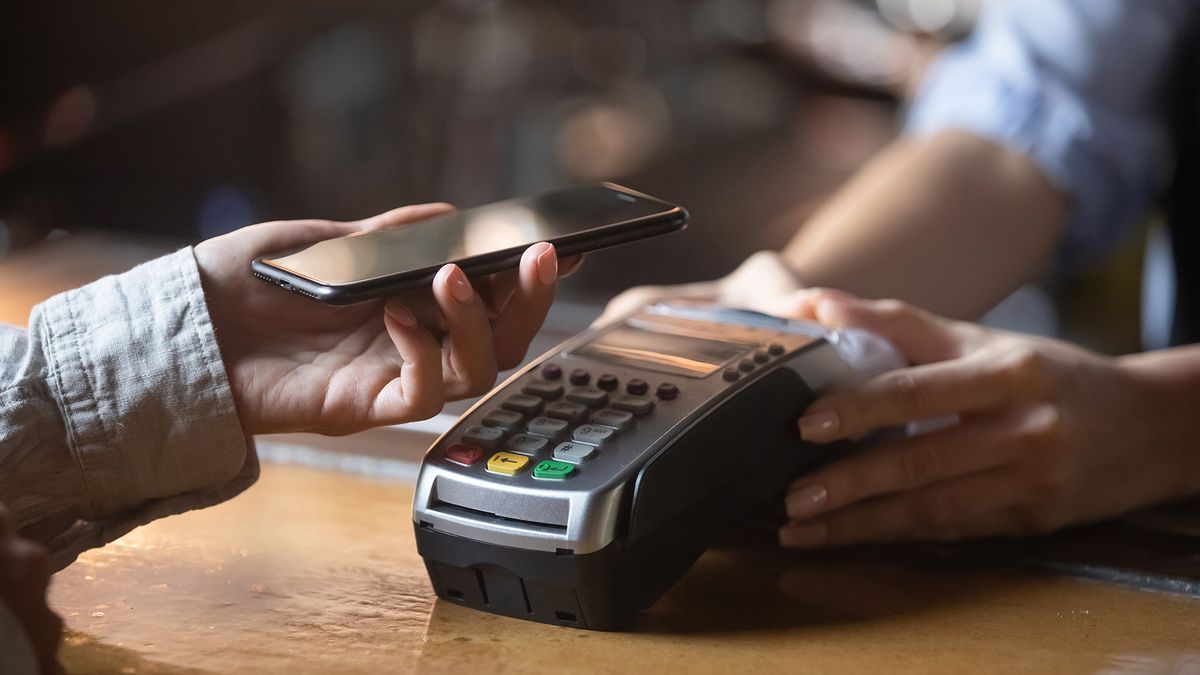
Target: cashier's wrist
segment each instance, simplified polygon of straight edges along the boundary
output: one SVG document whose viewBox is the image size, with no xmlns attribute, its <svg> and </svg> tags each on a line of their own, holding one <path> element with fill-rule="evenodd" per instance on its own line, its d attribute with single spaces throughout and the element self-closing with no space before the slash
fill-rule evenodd
<svg viewBox="0 0 1200 675">
<path fill-rule="evenodd" d="M 1140 410 L 1130 411 L 1129 419 L 1143 426 L 1146 442 L 1142 447 L 1155 449 L 1159 463 L 1170 477 L 1170 494 L 1163 497 L 1173 498 L 1200 495 L 1200 451 L 1195 440 L 1200 433 L 1200 419 L 1196 415 L 1195 402 L 1200 400 L 1200 345 L 1184 347 L 1117 357 L 1116 363 L 1139 389 Z"/>
</svg>

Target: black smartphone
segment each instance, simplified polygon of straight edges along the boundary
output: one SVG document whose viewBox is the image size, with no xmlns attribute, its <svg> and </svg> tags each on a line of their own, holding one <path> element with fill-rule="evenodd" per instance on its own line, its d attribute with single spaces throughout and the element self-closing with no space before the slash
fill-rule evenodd
<svg viewBox="0 0 1200 675">
<path fill-rule="evenodd" d="M 560 257 L 574 255 L 686 228 L 688 214 L 684 208 L 613 183 L 569 187 L 533 196 L 502 201 L 425 220 L 395 229 L 358 233 L 316 243 L 298 251 L 256 258 L 251 265 L 255 276 L 289 290 L 332 304 L 343 305 L 391 295 L 403 290 L 429 285 L 440 267 L 449 262 L 458 264 L 468 276 L 478 276 L 516 267 L 526 247 L 544 240 L 554 245 Z"/>
</svg>

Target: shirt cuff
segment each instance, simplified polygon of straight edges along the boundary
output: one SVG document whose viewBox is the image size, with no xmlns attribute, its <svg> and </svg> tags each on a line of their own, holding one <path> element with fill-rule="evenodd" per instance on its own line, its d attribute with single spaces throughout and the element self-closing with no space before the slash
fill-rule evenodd
<svg viewBox="0 0 1200 675">
<path fill-rule="evenodd" d="M 68 443 L 81 470 L 90 508 L 86 519 L 96 521 L 110 519 L 151 502 L 221 488 L 253 468 L 249 483 L 258 474 L 252 446 L 243 434 L 205 301 L 193 252 L 188 248 L 50 299 L 40 307 L 49 367 L 49 385 L 63 412 Z"/>
<path fill-rule="evenodd" d="M 996 71 L 965 46 L 950 49 L 935 62 L 908 113 L 905 130 L 910 135 L 925 136 L 948 130 L 962 131 L 984 138 L 1029 157 L 1053 186 L 1068 196 L 1071 205 L 1059 262 L 1068 267 L 1076 267 L 1108 251 L 1137 225 L 1152 199 L 1161 174 L 1157 163 L 1167 143 L 1155 120 L 1122 113 L 1088 101 L 1052 77 L 1015 68 L 1011 73 Z"/>
</svg>

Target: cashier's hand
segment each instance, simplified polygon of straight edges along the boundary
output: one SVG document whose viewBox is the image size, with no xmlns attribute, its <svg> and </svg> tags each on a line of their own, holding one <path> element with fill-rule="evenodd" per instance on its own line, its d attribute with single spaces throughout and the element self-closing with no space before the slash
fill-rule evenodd
<svg viewBox="0 0 1200 675">
<path fill-rule="evenodd" d="M 799 422 L 802 438 L 819 443 L 858 437 L 880 428 L 902 425 L 910 421 L 957 415 L 961 423 L 926 434 L 884 443 L 804 476 L 790 488 L 785 504 L 792 521 L 778 533 L 784 546 L 804 548 L 905 539 L 945 540 L 981 536 L 1044 533 L 1072 523 L 1091 521 L 1200 491 L 1200 470 L 1187 403 L 1169 369 L 1143 367 L 1154 355 L 1106 358 L 1064 342 L 995 331 L 972 324 L 942 319 L 896 301 L 867 301 L 830 291 L 815 290 L 798 293 L 798 315 L 832 325 L 862 327 L 890 339 L 915 365 L 821 397 L 808 408 Z"/>
<path fill-rule="evenodd" d="M 683 300 L 718 303 L 726 306 L 743 308 L 777 314 L 785 314 L 791 311 L 793 294 L 803 286 L 779 253 L 772 251 L 759 251 L 746 259 L 734 272 L 717 280 L 674 285 L 642 286 L 629 289 L 612 299 L 594 325 L 603 325 L 646 305 L 664 301 Z"/>
<path fill-rule="evenodd" d="M 543 242 L 527 248 L 518 270 L 504 272 L 471 282 L 455 264 L 445 265 L 435 277 L 431 289 L 395 298 L 337 307 L 284 291 L 251 276 L 249 264 L 257 256 L 361 231 L 401 226 L 453 210 L 446 203 L 406 206 L 356 223 L 309 220 L 257 224 L 198 244 L 195 250 L 205 294 L 241 421 L 248 434 L 301 431 L 337 434 L 431 417 L 440 411 L 445 401 L 481 394 L 491 387 L 499 370 L 516 366 L 521 360 L 552 303 L 558 276 L 578 263 L 578 258 L 565 261 L 561 271 L 553 246 Z"/>
</svg>

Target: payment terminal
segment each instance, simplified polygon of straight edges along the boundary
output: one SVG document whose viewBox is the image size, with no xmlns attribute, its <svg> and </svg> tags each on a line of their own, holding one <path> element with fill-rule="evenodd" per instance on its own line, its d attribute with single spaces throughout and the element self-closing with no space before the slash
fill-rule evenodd
<svg viewBox="0 0 1200 675">
<path fill-rule="evenodd" d="M 833 331 L 814 324 L 712 305 L 662 304 L 646 307 L 614 324 L 582 333 L 532 362 L 474 405 L 427 453 L 419 473 L 413 511 L 417 544 L 437 595 L 447 601 L 508 616 L 587 629 L 618 630 L 661 596 L 723 531 L 777 497 L 797 475 L 830 458 L 837 448 L 802 443 L 795 421 L 819 392 L 905 365 L 887 341 L 861 331 Z"/>
</svg>

